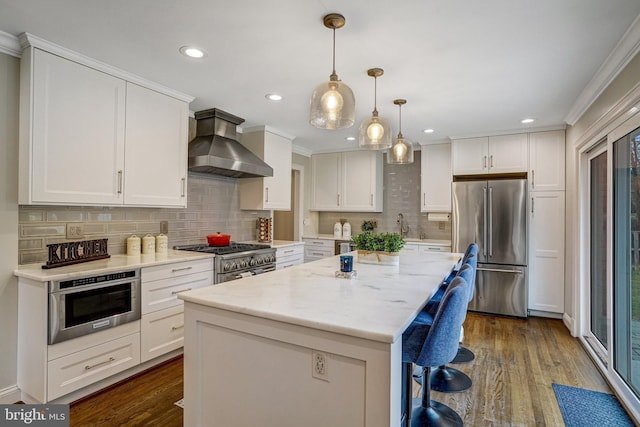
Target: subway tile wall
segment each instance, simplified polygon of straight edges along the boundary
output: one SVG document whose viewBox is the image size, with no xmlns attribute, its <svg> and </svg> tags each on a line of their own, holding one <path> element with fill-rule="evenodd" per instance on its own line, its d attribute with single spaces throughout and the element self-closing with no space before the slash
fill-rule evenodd
<svg viewBox="0 0 640 427">
<path fill-rule="evenodd" d="M 262 216 L 270 216 L 270 211 L 245 211 L 239 209 L 239 184 L 237 179 L 196 174 L 189 174 L 188 185 L 188 209 L 113 207 L 19 206 L 19 264 L 42 263 L 47 260 L 47 244 L 71 241 L 66 238 L 66 224 L 82 223 L 84 227 L 84 239 L 108 238 L 108 250 L 110 254 L 126 254 L 126 239 L 134 233 L 140 237 L 148 234 L 157 235 L 160 231 L 160 221 L 167 220 L 169 227 L 169 248 L 175 245 L 205 243 L 207 234 L 214 232 L 229 233 L 234 241 L 254 240 L 256 219 Z"/>
<path fill-rule="evenodd" d="M 427 220 L 427 213 L 420 213 L 421 189 L 421 170 L 420 151 L 415 152 L 414 163 L 407 165 L 394 165 L 384 164 L 383 193 L 383 213 L 363 213 L 319 212 L 319 234 L 333 234 L 333 224 L 341 219 L 347 220 L 352 225 L 352 234 L 359 234 L 361 225 L 364 220 L 372 219 L 377 221 L 377 232 L 399 232 L 398 214 L 403 213 L 404 223 L 408 228 L 407 238 L 419 238 L 423 237 L 428 239 L 451 240 L 451 221 L 437 222 Z"/>
</svg>

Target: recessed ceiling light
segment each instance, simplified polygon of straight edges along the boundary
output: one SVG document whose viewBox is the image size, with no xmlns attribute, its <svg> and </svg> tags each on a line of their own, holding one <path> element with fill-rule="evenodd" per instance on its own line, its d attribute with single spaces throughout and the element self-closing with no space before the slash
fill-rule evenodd
<svg viewBox="0 0 640 427">
<path fill-rule="evenodd" d="M 535 121 L 535 119 L 531 118 L 526 118 L 521 120 L 521 123 L 526 124 L 531 123 Z"/>
<path fill-rule="evenodd" d="M 353 141 L 356 140 L 356 137 L 351 136 L 344 138 L 349 141 Z"/>
<path fill-rule="evenodd" d="M 424 129 L 423 132 L 426 133 L 433 133 L 434 131 L 434 129 L 428 128 L 429 129 Z"/>
<path fill-rule="evenodd" d="M 265 95 L 265 98 L 272 101 L 280 101 L 284 98 L 281 95 L 273 93 L 270 93 Z"/>
<path fill-rule="evenodd" d="M 184 55 L 193 58 L 202 58 L 206 56 L 206 52 L 203 50 L 199 48 L 192 46 L 183 46 L 178 50 Z"/>
</svg>

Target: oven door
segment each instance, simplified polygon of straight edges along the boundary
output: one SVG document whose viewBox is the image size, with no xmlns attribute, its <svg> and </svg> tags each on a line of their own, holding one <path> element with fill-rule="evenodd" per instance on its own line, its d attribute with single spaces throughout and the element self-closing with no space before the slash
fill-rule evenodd
<svg viewBox="0 0 640 427">
<path fill-rule="evenodd" d="M 97 285 L 83 286 L 49 293 L 49 320 L 48 343 L 52 344 L 99 331 L 139 319 L 141 314 L 140 299 L 140 280 L 136 278 Z"/>
</svg>

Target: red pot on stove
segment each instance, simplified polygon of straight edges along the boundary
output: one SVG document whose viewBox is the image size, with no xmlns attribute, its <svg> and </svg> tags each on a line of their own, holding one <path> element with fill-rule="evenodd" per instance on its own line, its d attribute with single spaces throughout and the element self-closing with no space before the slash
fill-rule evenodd
<svg viewBox="0 0 640 427">
<path fill-rule="evenodd" d="M 230 237 L 232 237 L 228 234 L 224 234 L 217 232 L 219 233 L 212 234 L 205 236 L 207 237 L 208 245 L 211 246 L 228 246 L 230 243 Z"/>
</svg>

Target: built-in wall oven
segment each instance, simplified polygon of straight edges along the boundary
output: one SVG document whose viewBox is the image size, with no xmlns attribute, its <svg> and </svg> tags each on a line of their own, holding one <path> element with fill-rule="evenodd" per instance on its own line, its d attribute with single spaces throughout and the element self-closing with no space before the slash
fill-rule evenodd
<svg viewBox="0 0 640 427">
<path fill-rule="evenodd" d="M 140 290 L 140 270 L 129 270 L 117 272 L 58 281 L 49 281 L 49 300 L 48 309 L 49 313 L 48 343 L 53 344 L 92 333 L 140 319 L 141 313 Z"/>
</svg>

